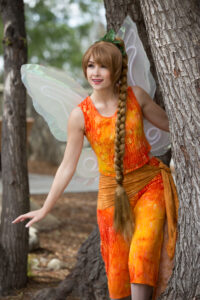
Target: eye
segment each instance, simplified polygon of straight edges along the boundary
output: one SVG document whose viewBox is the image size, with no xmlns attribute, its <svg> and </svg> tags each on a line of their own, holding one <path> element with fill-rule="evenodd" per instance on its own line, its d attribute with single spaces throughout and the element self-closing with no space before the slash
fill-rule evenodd
<svg viewBox="0 0 200 300">
<path fill-rule="evenodd" d="M 104 65 L 101 65 L 102 68 L 108 68 Z"/>
<path fill-rule="evenodd" d="M 90 68 L 94 66 L 93 64 L 88 64 L 87 67 Z"/>
</svg>

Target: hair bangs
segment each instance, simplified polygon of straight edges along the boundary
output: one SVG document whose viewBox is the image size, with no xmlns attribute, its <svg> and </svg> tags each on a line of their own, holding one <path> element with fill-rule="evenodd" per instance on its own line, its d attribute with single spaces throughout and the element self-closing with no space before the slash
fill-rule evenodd
<svg viewBox="0 0 200 300">
<path fill-rule="evenodd" d="M 91 55 L 94 60 L 94 62 L 100 65 L 102 65 L 109 69 L 110 70 L 114 69 L 113 68 L 112 58 L 111 53 L 109 53 L 105 47 L 94 47 L 91 52 Z"/>
<path fill-rule="evenodd" d="M 102 42 L 97 42 L 90 47 L 86 52 L 83 57 L 82 64 L 84 74 L 87 79 L 87 66 L 90 58 L 92 57 L 95 63 L 102 65 L 109 69 L 111 73 L 111 77 L 114 83 L 116 83 L 119 79 L 121 73 L 122 63 L 122 55 L 119 49 L 113 44 L 109 42 L 108 42 L 100 41 Z"/>
</svg>

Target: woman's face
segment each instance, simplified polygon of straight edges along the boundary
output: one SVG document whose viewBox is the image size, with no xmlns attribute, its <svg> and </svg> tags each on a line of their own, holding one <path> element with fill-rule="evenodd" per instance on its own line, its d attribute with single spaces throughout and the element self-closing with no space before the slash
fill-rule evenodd
<svg viewBox="0 0 200 300">
<path fill-rule="evenodd" d="M 91 56 L 88 62 L 87 67 L 86 74 L 87 72 L 87 79 L 92 88 L 96 90 L 99 90 L 112 87 L 111 74 L 110 70 L 103 65 L 100 65 L 95 62 L 92 56 Z"/>
</svg>

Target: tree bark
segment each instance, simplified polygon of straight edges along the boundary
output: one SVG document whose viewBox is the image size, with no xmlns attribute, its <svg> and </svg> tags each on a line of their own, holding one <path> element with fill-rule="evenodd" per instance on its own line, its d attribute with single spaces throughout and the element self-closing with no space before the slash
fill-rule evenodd
<svg viewBox="0 0 200 300">
<path fill-rule="evenodd" d="M 27 62 L 27 53 L 26 36 L 24 22 L 24 5 L 22 0 L 0 0 L 0 9 L 4 27 L 4 35 L 3 39 L 4 51 L 4 96 L 3 113 L 2 136 L 2 182 L 3 186 L 2 203 L 2 209 L 0 235 L 0 295 L 7 295 L 11 290 L 25 286 L 27 279 L 27 264 L 28 242 L 28 231 L 22 223 L 15 225 L 11 224 L 12 220 L 21 214 L 29 211 L 29 193 L 27 169 L 26 148 L 26 91 L 21 81 L 20 70 L 21 65 Z"/>
<path fill-rule="evenodd" d="M 200 184 L 200 60 L 200 18 L 199 5 L 197 1 L 177 0 L 167 1 L 169 0 L 140 0 L 142 10 L 156 68 L 166 108 L 170 123 L 170 127 L 172 146 L 172 151 L 175 164 L 177 186 L 180 204 L 179 215 L 179 236 L 176 249 L 175 266 L 173 274 L 166 290 L 160 299 L 181 299 L 197 299 L 200 295 L 200 287 L 199 283 L 200 271 L 200 250 L 199 246 L 200 234 L 200 213 L 199 202 L 200 192 L 199 188 Z"/>
</svg>

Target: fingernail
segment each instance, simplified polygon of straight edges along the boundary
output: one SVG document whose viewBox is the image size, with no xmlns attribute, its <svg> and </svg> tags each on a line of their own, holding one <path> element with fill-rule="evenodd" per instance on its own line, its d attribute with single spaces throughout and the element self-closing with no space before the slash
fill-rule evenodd
<svg viewBox="0 0 200 300">
<path fill-rule="evenodd" d="M 27 228 L 30 226 L 27 224 L 24 226 Z"/>
</svg>

